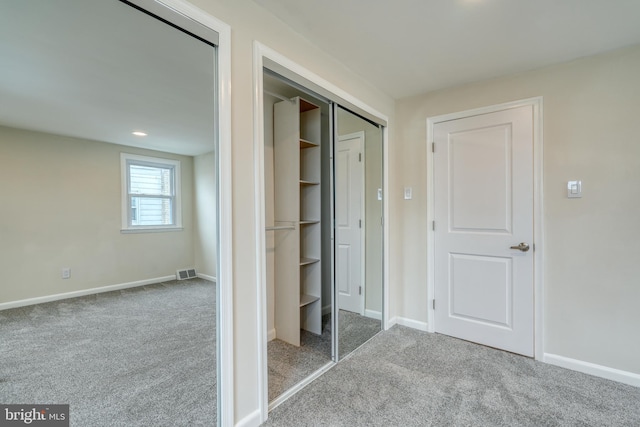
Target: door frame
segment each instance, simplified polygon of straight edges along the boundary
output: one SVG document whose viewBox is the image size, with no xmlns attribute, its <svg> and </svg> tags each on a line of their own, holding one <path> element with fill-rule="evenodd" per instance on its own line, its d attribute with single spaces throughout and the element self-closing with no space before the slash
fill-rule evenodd
<svg viewBox="0 0 640 427">
<path fill-rule="evenodd" d="M 265 62 L 276 64 L 286 70 L 296 74 L 312 84 L 359 108 L 364 112 L 383 121 L 382 131 L 383 145 L 383 198 L 388 194 L 388 180 L 389 160 L 388 145 L 389 137 L 388 126 L 389 118 L 354 96 L 261 42 L 254 40 L 253 45 L 253 123 L 254 179 L 254 193 L 255 215 L 254 219 L 256 268 L 256 291 L 258 296 L 257 307 L 257 326 L 256 346 L 258 353 L 257 370 L 258 382 L 257 387 L 259 410 L 249 416 L 260 423 L 267 421 L 268 411 L 276 407 L 334 365 L 334 361 L 317 371 L 301 383 L 284 394 L 270 405 L 268 401 L 267 330 L 266 265 L 266 247 L 264 231 L 265 227 L 264 148 L 264 113 L 263 74 Z M 389 204 L 383 199 L 383 221 L 385 225 L 383 231 L 383 300 L 382 327 L 384 331 L 389 328 L 389 229 L 386 225 L 389 217 Z"/>
<path fill-rule="evenodd" d="M 435 218 L 434 201 L 435 192 L 434 171 L 434 157 L 432 149 L 434 125 L 438 123 L 530 105 L 533 109 L 533 189 L 534 205 L 533 209 L 534 225 L 533 235 L 534 289 L 534 354 L 536 360 L 542 360 L 544 353 L 544 272 L 543 263 L 544 259 L 543 187 L 543 96 L 509 102 L 442 115 L 430 117 L 426 119 L 427 131 L 427 198 L 428 202 L 427 211 L 427 311 L 427 332 L 435 333 L 435 314 L 432 303 L 435 293 L 435 237 L 432 225 Z"/>
<path fill-rule="evenodd" d="M 360 167 L 361 181 L 362 185 L 360 195 L 360 216 L 361 220 L 360 235 L 360 276 L 362 289 L 361 304 L 359 315 L 365 316 L 366 306 L 366 283 L 365 276 L 366 248 L 365 244 L 366 228 L 365 205 L 365 193 L 366 179 L 365 168 L 366 163 L 365 148 L 365 132 L 363 131 L 356 132 L 343 135 L 338 135 L 338 144 L 344 140 L 359 138 L 361 139 L 360 148 L 361 156 Z M 337 244 L 337 237 L 336 239 L 336 246 Z"/>
</svg>

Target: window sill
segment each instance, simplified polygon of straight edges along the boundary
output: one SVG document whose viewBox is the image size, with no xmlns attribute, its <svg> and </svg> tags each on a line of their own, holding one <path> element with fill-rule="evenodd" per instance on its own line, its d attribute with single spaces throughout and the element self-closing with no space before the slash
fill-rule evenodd
<svg viewBox="0 0 640 427">
<path fill-rule="evenodd" d="M 135 228 L 121 229 L 121 234 L 127 234 L 150 233 L 173 232 L 179 231 L 183 231 L 183 227 L 150 227 L 146 228 L 141 226 L 140 228 Z"/>
</svg>

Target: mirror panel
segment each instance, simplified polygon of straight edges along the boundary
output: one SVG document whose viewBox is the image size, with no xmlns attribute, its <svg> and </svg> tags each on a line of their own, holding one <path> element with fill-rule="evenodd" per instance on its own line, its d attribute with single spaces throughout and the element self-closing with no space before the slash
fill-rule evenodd
<svg viewBox="0 0 640 427">
<path fill-rule="evenodd" d="M 336 133 L 334 149 L 335 186 L 336 274 L 336 294 L 338 308 L 338 346 L 340 359 L 368 340 L 381 330 L 383 285 L 383 218 L 382 184 L 383 180 L 382 161 L 382 129 L 357 115 L 337 105 L 336 120 Z"/>
<path fill-rule="evenodd" d="M 4 344 L 0 350 L 0 395 L 13 402 L 71 404 L 71 415 L 78 424 L 89 425 L 91 412 L 118 397 L 100 416 L 117 424 L 137 424 L 144 420 L 165 425 L 184 415 L 179 406 L 191 407 L 192 423 L 211 425 L 216 418 L 216 306 L 217 244 L 216 65 L 216 49 L 120 1 L 36 0 L 0 3 L 0 139 L 0 179 L 6 183 L 0 214 L 0 267 L 4 273 L 0 290 L 0 341 Z M 179 161 L 182 223 L 170 231 L 122 232 L 134 208 L 123 204 L 126 187 L 120 153 Z M 195 270 L 198 279 L 176 281 L 177 270 Z M 146 137 L 133 136 L 132 131 L 145 131 Z"/>
</svg>

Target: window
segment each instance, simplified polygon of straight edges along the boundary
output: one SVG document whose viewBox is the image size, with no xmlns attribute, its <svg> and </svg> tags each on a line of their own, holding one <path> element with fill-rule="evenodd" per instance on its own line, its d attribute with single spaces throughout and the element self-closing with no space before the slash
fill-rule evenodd
<svg viewBox="0 0 640 427">
<path fill-rule="evenodd" d="M 122 228 L 124 232 L 171 230 L 181 229 L 180 182 L 180 161 L 142 156 L 122 153 L 121 158 L 123 198 L 122 203 Z"/>
</svg>

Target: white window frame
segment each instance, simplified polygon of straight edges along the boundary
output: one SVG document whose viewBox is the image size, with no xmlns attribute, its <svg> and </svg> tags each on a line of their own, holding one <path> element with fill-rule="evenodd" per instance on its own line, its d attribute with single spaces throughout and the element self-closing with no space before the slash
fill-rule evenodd
<svg viewBox="0 0 640 427">
<path fill-rule="evenodd" d="M 121 209 L 122 233 L 164 232 L 167 231 L 179 231 L 183 230 L 182 222 L 181 189 L 181 179 L 180 161 L 176 160 L 131 154 L 127 153 L 121 153 L 121 184 L 122 188 Z M 129 194 L 129 164 L 135 164 L 162 167 L 169 167 L 173 169 L 174 194 L 173 198 L 174 202 L 173 207 L 174 224 L 168 225 L 132 225 L 130 215 L 130 202 L 132 194 Z"/>
</svg>

